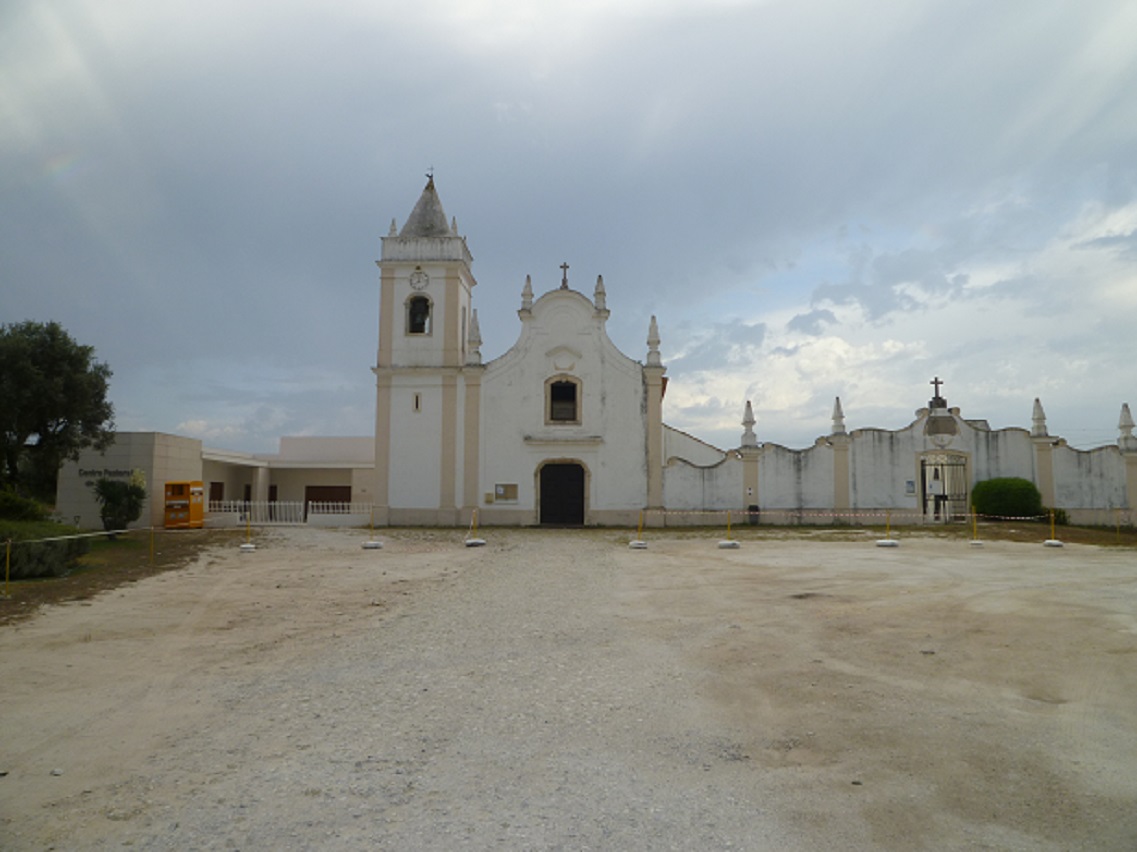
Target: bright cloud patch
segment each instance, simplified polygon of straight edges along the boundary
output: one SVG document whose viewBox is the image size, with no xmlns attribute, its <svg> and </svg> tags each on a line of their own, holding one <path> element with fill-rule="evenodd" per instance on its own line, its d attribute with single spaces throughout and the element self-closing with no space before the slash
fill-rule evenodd
<svg viewBox="0 0 1137 852">
<path fill-rule="evenodd" d="M 812 304 L 786 319 L 785 313 L 753 316 L 742 326 L 766 331 L 749 346 L 741 349 L 728 333 L 711 335 L 676 356 L 666 415 L 675 426 L 733 446 L 745 400 L 753 402 L 761 439 L 804 446 L 828 430 L 834 397 L 841 396 L 850 426 L 901 427 L 932 394 L 928 382 L 936 375 L 946 381 L 944 394 L 968 416 L 988 418 L 994 426 L 1028 425 L 1033 397 L 1070 392 L 1125 373 L 1136 346 L 1112 327 L 1137 322 L 1137 279 L 1128 256 L 1136 207 L 1117 210 L 1084 209 L 1026 257 L 981 255 L 973 270 L 958 246 L 945 245 L 919 255 L 861 251 L 851 270 L 858 283 L 837 287 L 823 285 L 814 290 Z M 1068 437 L 1075 445 L 1109 442 L 1113 405 L 1106 403 L 1095 426 L 1074 428 Z M 1052 408 L 1055 421 L 1073 422 L 1076 412 Z M 937 257 L 953 256 L 950 273 Z"/>
</svg>

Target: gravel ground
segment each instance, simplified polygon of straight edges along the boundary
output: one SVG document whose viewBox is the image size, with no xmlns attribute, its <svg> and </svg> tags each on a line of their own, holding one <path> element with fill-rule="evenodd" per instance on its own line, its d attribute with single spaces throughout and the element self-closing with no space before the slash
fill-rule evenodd
<svg viewBox="0 0 1137 852">
<path fill-rule="evenodd" d="M 643 552 L 627 550 L 625 532 L 486 530 L 486 548 L 463 548 L 460 533 L 385 530 L 383 551 L 361 550 L 367 533 L 283 528 L 261 538 L 255 554 L 219 548 L 194 565 L 0 631 L 1 716 L 6 733 L 0 752 L 0 847 L 7 849 L 684 849 L 1117 849 L 1137 849 L 1137 564 L 1132 551 L 997 544 L 983 548 L 916 538 L 889 552 L 862 541 L 751 541 L 735 552 L 715 549 L 716 538 L 659 537 Z"/>
</svg>

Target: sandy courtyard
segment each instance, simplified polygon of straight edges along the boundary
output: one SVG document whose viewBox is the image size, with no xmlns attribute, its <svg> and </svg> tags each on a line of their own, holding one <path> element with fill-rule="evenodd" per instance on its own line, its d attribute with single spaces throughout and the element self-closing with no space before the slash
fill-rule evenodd
<svg viewBox="0 0 1137 852">
<path fill-rule="evenodd" d="M 376 849 L 1137 850 L 1137 554 L 1128 550 L 906 538 L 896 550 L 815 534 L 793 539 L 745 541 L 739 551 L 718 550 L 715 536 L 652 534 L 648 551 L 630 551 L 623 531 L 485 530 L 486 548 L 464 548 L 451 532 L 389 531 L 382 551 L 363 551 L 359 531 L 281 529 L 264 536 L 256 553 L 240 554 L 235 545 L 211 551 L 194 564 L 0 630 L 0 849 Z"/>
</svg>

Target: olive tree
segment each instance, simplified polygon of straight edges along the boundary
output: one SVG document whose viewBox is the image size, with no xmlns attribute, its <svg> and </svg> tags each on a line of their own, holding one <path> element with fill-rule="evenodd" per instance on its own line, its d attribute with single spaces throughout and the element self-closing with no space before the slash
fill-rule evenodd
<svg viewBox="0 0 1137 852">
<path fill-rule="evenodd" d="M 28 321 L 0 326 L 0 486 L 53 503 L 58 470 L 65 460 L 76 459 L 83 448 L 106 449 L 114 440 L 113 407 L 107 396 L 111 368 L 95 359 L 93 347 L 78 344 L 58 323 Z"/>
</svg>

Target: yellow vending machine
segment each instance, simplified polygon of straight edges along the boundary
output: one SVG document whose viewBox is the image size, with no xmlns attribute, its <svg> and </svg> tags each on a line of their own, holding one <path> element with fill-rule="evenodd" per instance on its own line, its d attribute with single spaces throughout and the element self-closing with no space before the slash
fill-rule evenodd
<svg viewBox="0 0 1137 852">
<path fill-rule="evenodd" d="M 204 524 L 204 487 L 202 481 L 183 481 L 179 482 L 167 482 L 165 486 L 165 508 L 164 519 L 166 528 L 202 528 Z"/>
</svg>

